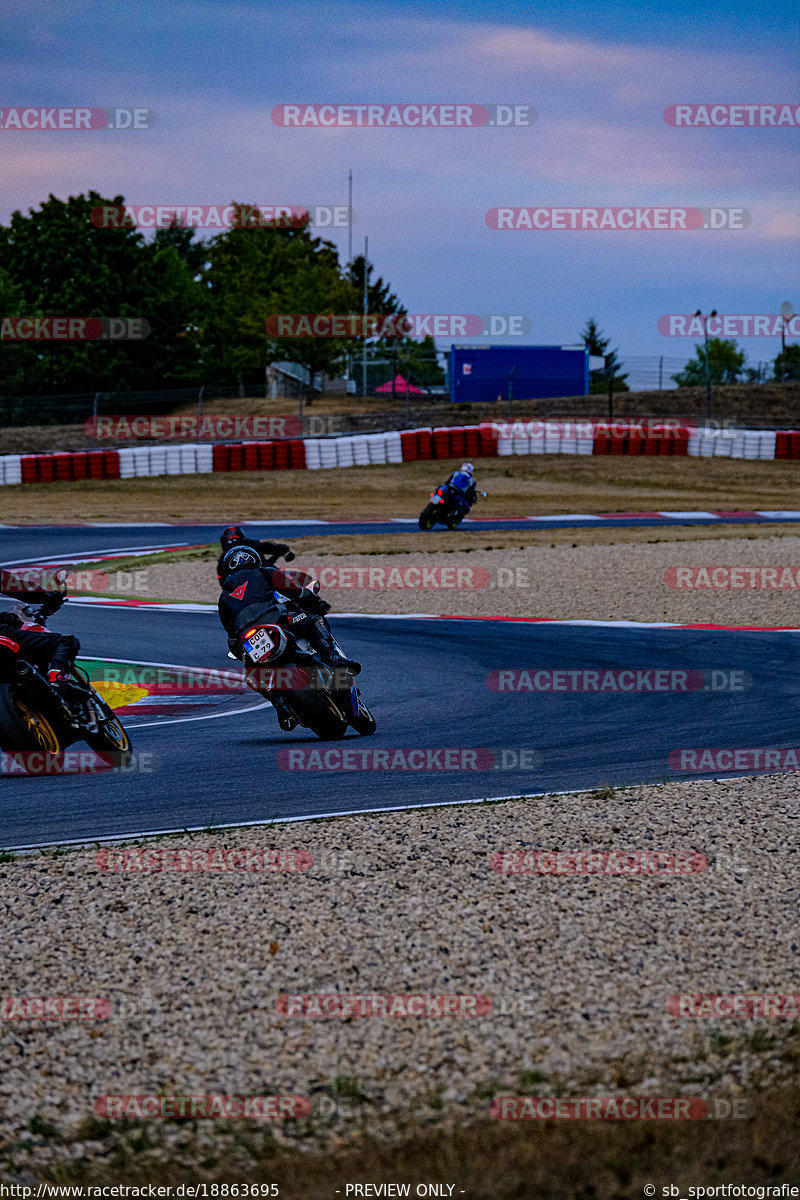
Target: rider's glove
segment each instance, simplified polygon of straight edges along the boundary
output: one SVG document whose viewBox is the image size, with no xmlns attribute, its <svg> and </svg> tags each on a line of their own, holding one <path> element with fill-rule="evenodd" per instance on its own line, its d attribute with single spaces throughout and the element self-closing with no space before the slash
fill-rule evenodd
<svg viewBox="0 0 800 1200">
<path fill-rule="evenodd" d="M 285 561 L 290 562 L 294 560 L 296 556 L 291 550 L 285 549 L 283 555 Z"/>
<path fill-rule="evenodd" d="M 304 610 L 316 616 L 323 616 L 330 611 L 331 605 L 306 587 L 301 603 Z"/>
<path fill-rule="evenodd" d="M 69 674 L 54 668 L 49 670 L 47 674 L 48 682 L 58 684 L 70 683 L 74 682 L 72 678 Z"/>
</svg>

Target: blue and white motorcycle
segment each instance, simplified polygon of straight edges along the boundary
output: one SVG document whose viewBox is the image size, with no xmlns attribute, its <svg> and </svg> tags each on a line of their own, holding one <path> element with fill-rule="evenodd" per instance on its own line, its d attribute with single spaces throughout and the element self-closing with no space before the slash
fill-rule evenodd
<svg viewBox="0 0 800 1200">
<path fill-rule="evenodd" d="M 430 493 L 429 501 L 419 517 L 419 528 L 426 531 L 433 529 L 435 525 L 440 524 L 451 530 L 456 529 L 470 510 L 470 505 L 463 493 L 449 483 L 445 483 Z M 486 493 L 481 491 L 476 493 L 485 499 Z"/>
</svg>

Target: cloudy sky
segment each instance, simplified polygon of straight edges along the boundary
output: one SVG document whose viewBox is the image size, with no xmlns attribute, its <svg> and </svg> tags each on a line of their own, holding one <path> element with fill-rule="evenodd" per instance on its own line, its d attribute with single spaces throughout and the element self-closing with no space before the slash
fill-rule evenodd
<svg viewBox="0 0 800 1200">
<path fill-rule="evenodd" d="M 346 204 L 348 169 L 354 170 L 355 249 L 369 236 L 370 258 L 413 313 L 520 313 L 531 319 L 530 343 L 572 343 L 591 314 L 626 355 L 690 356 L 694 342 L 662 337 L 655 326 L 660 315 L 715 309 L 727 313 L 775 313 L 785 299 L 800 311 L 798 128 L 674 128 L 662 116 L 671 104 L 778 104 L 798 102 L 797 15 L 784 2 L 723 0 L 711 6 L 664 0 L 656 14 L 631 1 L 565 0 L 550 4 L 339 0 L 329 3 L 258 0 L 43 0 L 3 0 L 0 11 L 3 106 L 137 106 L 156 111 L 154 127 L 139 131 L 3 131 L 0 135 L 0 220 L 40 204 L 51 192 L 62 198 L 91 189 L 141 204 Z M 536 123 L 519 128 L 284 128 L 272 123 L 272 109 L 281 104 L 385 104 L 390 103 L 532 104 Z M 737 208 L 751 216 L 745 229 L 500 231 L 487 227 L 485 214 L 494 206 Z M 772 358 L 780 347 L 775 339 L 740 339 L 751 360 Z M 330 235 L 347 257 L 347 231 Z"/>
</svg>

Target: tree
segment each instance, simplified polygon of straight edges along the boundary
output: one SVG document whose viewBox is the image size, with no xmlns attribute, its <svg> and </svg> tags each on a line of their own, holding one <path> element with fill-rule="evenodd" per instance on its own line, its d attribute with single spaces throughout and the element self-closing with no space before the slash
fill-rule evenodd
<svg viewBox="0 0 800 1200">
<path fill-rule="evenodd" d="M 384 283 L 382 277 L 372 278 L 373 266 L 370 262 L 367 266 L 367 314 L 396 314 L 405 315 L 407 310 L 401 305 L 396 295 L 391 292 L 389 283 Z M 364 278 L 365 259 L 362 254 L 354 259 L 347 270 L 347 277 L 355 290 L 358 305 L 357 312 L 363 312 Z"/>
<path fill-rule="evenodd" d="M 203 295 L 201 342 L 205 381 L 223 384 L 235 379 L 242 394 L 246 383 L 263 383 L 266 366 L 276 358 L 284 358 L 266 334 L 265 320 L 268 315 L 281 311 L 278 295 L 286 277 L 297 266 L 296 242 L 309 239 L 306 230 L 280 229 L 272 225 L 244 226 L 234 222 L 233 227 L 212 239 L 207 247 L 201 282 Z M 251 207 L 234 204 L 236 210 Z"/>
<path fill-rule="evenodd" d="M 155 245 L 159 248 L 170 246 L 174 248 L 180 257 L 186 264 L 193 279 L 198 279 L 208 259 L 208 244 L 200 240 L 194 241 L 194 229 L 182 225 L 175 217 L 170 226 L 157 229 L 155 235 Z"/>
<path fill-rule="evenodd" d="M 202 382 L 200 332 L 202 293 L 199 283 L 194 277 L 206 255 L 203 245 L 191 246 L 172 237 L 159 238 L 158 233 L 170 235 L 188 233 L 191 237 L 193 230 L 158 230 L 155 240 L 144 247 L 147 277 L 158 284 L 158 292 L 149 303 L 150 334 L 142 345 L 139 367 L 154 387 L 182 387 Z"/>
<path fill-rule="evenodd" d="M 442 385 L 445 381 L 445 373 L 438 361 L 435 342 L 431 335 L 426 335 L 422 340 L 407 338 L 396 341 L 398 369 L 413 385 L 424 387 L 434 387 Z"/>
<path fill-rule="evenodd" d="M 594 318 L 589 318 L 585 327 L 580 336 L 589 350 L 590 355 L 604 357 L 606 361 L 605 367 L 596 369 L 590 371 L 590 394 L 604 393 L 608 391 L 608 377 L 613 376 L 613 391 L 628 391 L 627 378 L 629 373 L 621 373 L 619 369 L 623 364 L 618 360 L 618 349 L 608 353 L 607 349 L 611 340 L 603 336 Z"/>
<path fill-rule="evenodd" d="M 38 365 L 37 347 L 26 341 L 0 340 L 0 394 L 18 394 L 24 391 L 25 380 L 34 376 Z M 28 316 L 22 291 L 6 270 L 0 267 L 0 319 Z M 5 406 L 7 411 L 16 412 L 15 405 Z"/>
<path fill-rule="evenodd" d="M 63 201 L 52 195 L 35 211 L 13 213 L 8 229 L 0 227 L 0 263 L 21 295 L 26 317 L 131 317 L 145 319 L 151 328 L 148 338 L 135 341 L 94 341 L 36 342 L 35 362 L 20 385 L 28 392 L 110 391 L 163 386 L 163 372 L 174 382 L 192 378 L 198 370 L 190 355 L 175 343 L 190 319 L 198 291 L 188 266 L 173 247 L 146 243 L 141 233 L 129 227 L 106 229 L 92 223 L 91 211 L 99 206 L 125 204 L 122 195 L 109 200 L 92 191 Z"/>
<path fill-rule="evenodd" d="M 404 374 L 416 386 L 439 386 L 445 382 L 445 373 L 438 364 L 435 341 L 431 335 L 418 340 L 409 337 L 399 338 L 381 338 L 371 343 L 372 359 L 390 359 L 396 364 L 398 372 Z M 367 310 L 369 314 L 407 316 L 407 309 L 392 291 L 390 285 L 380 277 L 373 278 L 373 266 L 370 262 L 367 266 Z M 363 301 L 365 260 L 363 255 L 355 257 L 348 270 L 348 276 L 356 292 L 357 311 L 363 312 Z M 380 381 L 385 372 L 385 364 L 383 370 L 379 365 L 371 368 L 368 375 Z"/>
<path fill-rule="evenodd" d="M 357 312 L 357 299 L 351 280 L 341 270 L 335 245 L 330 242 L 312 238 L 307 234 L 294 243 L 294 269 L 284 276 L 276 296 L 277 306 L 271 311 L 289 314 L 345 314 Z M 351 338 L 312 336 L 279 340 L 281 358 L 302 366 L 308 373 L 308 403 L 313 403 L 313 379 L 319 373 L 332 375 L 344 368 L 348 356 L 362 341 Z"/>
<path fill-rule="evenodd" d="M 778 354 L 774 361 L 774 379 L 781 381 L 796 380 L 800 379 L 800 343 L 794 343 L 785 347 L 785 350 Z"/>
<path fill-rule="evenodd" d="M 708 364 L 710 380 L 713 385 L 737 382 L 742 372 L 746 356 L 744 351 L 738 351 L 736 340 L 715 338 L 708 341 Z M 696 358 L 689 361 L 683 371 L 670 377 L 679 387 L 702 386 L 706 381 L 706 352 L 704 344 L 695 345 Z"/>
</svg>

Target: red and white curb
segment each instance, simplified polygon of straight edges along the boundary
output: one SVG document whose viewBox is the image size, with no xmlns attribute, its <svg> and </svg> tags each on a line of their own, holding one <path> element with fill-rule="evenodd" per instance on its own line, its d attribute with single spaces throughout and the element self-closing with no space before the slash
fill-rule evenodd
<svg viewBox="0 0 800 1200">
<path fill-rule="evenodd" d="M 480 425 L 410 429 L 316 439 L 286 439 L 232 443 L 190 443 L 149 445 L 41 454 L 0 454 L 0 485 L 118 479 L 225 472 L 344 468 L 415 461 L 468 459 L 536 454 L 718 457 L 755 460 L 800 459 L 800 432 L 792 430 L 723 430 L 682 425 L 677 420 L 645 425 L 632 421 L 534 421 L 484 422 Z"/>
</svg>

